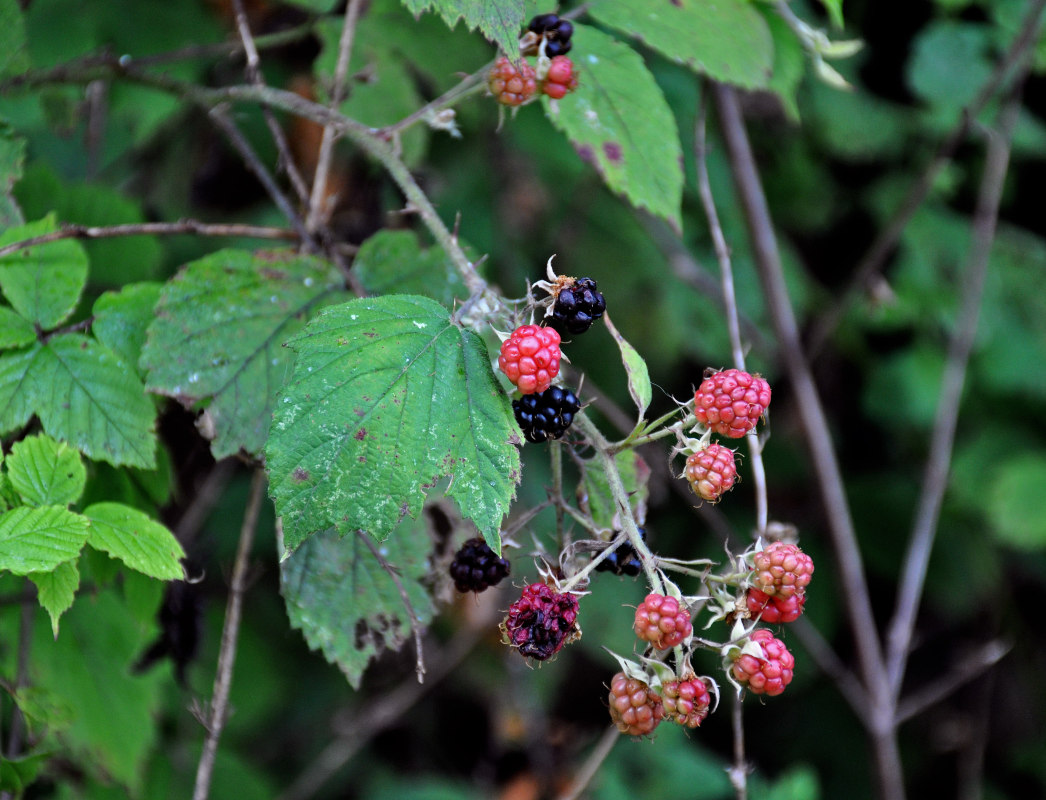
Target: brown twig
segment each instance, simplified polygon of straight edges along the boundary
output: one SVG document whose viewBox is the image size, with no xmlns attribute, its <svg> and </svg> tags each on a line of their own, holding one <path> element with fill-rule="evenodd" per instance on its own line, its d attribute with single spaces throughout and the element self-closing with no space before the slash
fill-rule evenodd
<svg viewBox="0 0 1046 800">
<path fill-rule="evenodd" d="M 422 636 L 422 626 L 396 568 L 383 557 L 369 534 L 362 530 L 357 532 L 358 537 L 364 542 L 374 557 L 396 586 L 410 621 L 416 648 L 416 673 L 418 683 L 424 683 L 425 668 L 423 655 Z"/>
<path fill-rule="evenodd" d="M 300 235 L 288 229 L 229 223 L 211 224 L 189 219 L 184 219 L 173 223 L 134 223 L 105 226 L 90 226 L 75 224 L 63 224 L 60 230 L 16 242 L 0 248 L 0 258 L 23 249 L 65 239 L 96 239 L 151 235 L 174 235 L 187 234 L 204 236 L 243 237 L 273 240 L 297 241 Z"/>
<path fill-rule="evenodd" d="M 733 764 L 727 771 L 731 784 L 734 788 L 736 800 L 747 800 L 748 792 L 747 778 L 749 769 L 746 756 L 743 717 L 743 690 L 739 689 L 735 692 L 731 716 L 731 720 L 733 735 Z"/>
<path fill-rule="evenodd" d="M 1016 65 L 1028 58 L 1031 49 L 1037 40 L 1037 34 L 1046 0 L 1033 0 L 1022 21 L 1017 34 L 1008 49 L 975 97 L 961 112 L 956 126 L 939 146 L 930 162 L 857 265 L 846 287 L 812 329 L 808 339 L 807 353 L 810 360 L 814 360 L 838 326 L 857 294 L 870 284 L 871 280 L 884 266 L 896 247 L 908 223 L 928 195 L 940 171 L 949 163 L 977 116 L 1000 89 Z"/>
<path fill-rule="evenodd" d="M 258 468 L 253 474 L 241 529 L 237 551 L 230 582 L 229 597 L 222 633 L 216 676 L 206 721 L 206 736 L 198 765 L 192 800 L 206 800 L 209 793 L 219 739 L 228 715 L 228 704 L 241 617 L 243 596 L 246 589 L 249 556 L 257 526 L 262 501 L 265 495 L 266 476 L 264 469 Z"/>
<path fill-rule="evenodd" d="M 973 221 L 973 239 L 966 272 L 962 281 L 959 318 L 949 343 L 929 450 L 909 543 L 904 560 L 894 616 L 889 626 L 887 640 L 887 674 L 895 698 L 899 696 L 919 606 L 947 483 L 967 366 L 973 347 L 1006 176 L 1008 172 L 1012 138 L 1021 109 L 1019 87 L 1000 113 L 998 130 L 989 134 L 986 160 Z"/>
<path fill-rule="evenodd" d="M 601 736 L 593 750 L 579 768 L 573 781 L 556 800 L 577 800 L 589 785 L 606 759 L 612 751 L 616 743 L 620 740 L 622 735 L 615 725 L 610 725 Z"/>
<path fill-rule="evenodd" d="M 811 371 L 804 357 L 797 324 L 784 281 L 781 260 L 770 214 L 735 92 L 731 87 L 715 84 L 713 93 L 732 171 L 748 229 L 754 257 L 786 371 L 796 394 L 796 404 L 827 514 L 829 531 L 843 583 L 848 589 L 842 595 L 856 647 L 862 680 L 869 694 L 871 714 L 865 721 L 872 739 L 882 800 L 901 800 L 905 795 L 901 764 L 893 718 L 893 704 L 860 553 L 836 455 L 828 433 L 829 427 Z"/>
</svg>

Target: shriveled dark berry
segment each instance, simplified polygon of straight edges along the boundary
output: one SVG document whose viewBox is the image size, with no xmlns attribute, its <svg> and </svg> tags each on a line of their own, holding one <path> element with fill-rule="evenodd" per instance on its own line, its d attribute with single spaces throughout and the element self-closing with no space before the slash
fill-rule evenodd
<svg viewBox="0 0 1046 800">
<path fill-rule="evenodd" d="M 578 637 L 580 633 L 577 627 L 578 600 L 575 595 L 568 593 L 558 593 L 544 583 L 534 583 L 525 587 L 519 599 L 510 606 L 507 617 L 501 626 L 507 643 L 517 648 L 521 655 L 544 661 L 558 653 L 566 643 Z"/>
<path fill-rule="evenodd" d="M 637 553 L 630 542 L 626 540 L 604 559 L 596 565 L 595 571 L 611 572 L 616 575 L 634 577 L 638 576 L 642 571 L 642 564 Z M 640 537 L 645 541 L 646 537 L 646 528 L 639 528 Z"/>
<path fill-rule="evenodd" d="M 592 278 L 582 277 L 560 289 L 553 306 L 552 313 L 547 319 L 548 323 L 563 335 L 584 333 L 596 321 L 602 317 L 606 309 L 606 303 L 604 297 L 598 290 L 597 284 Z"/>
<path fill-rule="evenodd" d="M 457 552 L 449 568 L 450 576 L 454 580 L 456 589 L 460 592 L 481 592 L 489 587 L 497 584 L 510 574 L 510 563 L 504 558 L 498 557 L 482 538 L 475 537 L 467 540 Z"/>
<path fill-rule="evenodd" d="M 541 35 L 551 28 L 553 28 L 560 23 L 560 18 L 554 13 L 539 14 L 531 19 L 528 26 L 528 30 Z"/>
<path fill-rule="evenodd" d="M 528 394 L 512 402 L 515 417 L 527 440 L 533 443 L 541 443 L 551 439 L 559 439 L 571 425 L 575 416 L 581 410 L 581 405 L 575 393 L 554 385 L 541 392 Z"/>
</svg>

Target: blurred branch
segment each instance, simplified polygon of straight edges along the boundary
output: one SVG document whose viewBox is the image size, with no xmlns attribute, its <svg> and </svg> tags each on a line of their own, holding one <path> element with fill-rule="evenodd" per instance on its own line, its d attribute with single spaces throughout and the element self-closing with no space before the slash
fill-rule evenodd
<svg viewBox="0 0 1046 800">
<path fill-rule="evenodd" d="M 808 619 L 801 617 L 789 626 L 820 670 L 835 683 L 840 692 L 850 705 L 858 719 L 863 720 L 870 717 L 867 692 L 861 683 L 839 658 L 830 645 Z"/>
<path fill-rule="evenodd" d="M 584 792 L 616 744 L 621 739 L 621 734 L 616 726 L 612 724 L 603 733 L 592 752 L 578 770 L 575 778 L 568 788 L 558 796 L 557 800 L 577 800 Z"/>
<path fill-rule="evenodd" d="M 966 273 L 962 280 L 959 317 L 949 343 L 929 450 L 908 548 L 904 561 L 894 617 L 890 624 L 887 639 L 887 673 L 894 697 L 899 696 L 915 622 L 947 484 L 966 370 L 975 339 L 984 287 L 997 226 L 999 208 L 1009 166 L 1012 138 L 1021 109 L 1020 85 L 1001 111 L 997 130 L 989 133 L 986 160 L 972 226 L 972 241 Z"/>
<path fill-rule="evenodd" d="M 731 720 L 733 735 L 733 764 L 727 771 L 730 782 L 734 789 L 736 800 L 747 800 L 748 792 L 747 778 L 749 769 L 746 758 L 743 718 L 743 690 L 737 689 L 734 694 L 734 701 L 731 714 Z"/>
<path fill-rule="evenodd" d="M 1009 48 L 972 101 L 961 111 L 958 123 L 948 136 L 939 146 L 931 162 L 911 188 L 899 207 L 885 225 L 855 269 L 850 281 L 835 302 L 814 326 L 809 338 L 807 351 L 809 359 L 814 360 L 840 323 L 857 294 L 869 285 L 873 276 L 881 270 L 894 251 L 906 226 L 928 195 L 938 174 L 949 162 L 966 136 L 977 116 L 1000 89 L 1007 78 L 1021 63 L 1026 63 L 1032 53 L 1046 0 L 1032 0 L 1017 33 Z"/>
<path fill-rule="evenodd" d="M 325 224 L 328 216 L 327 199 L 327 183 L 332 160 L 337 131 L 332 125 L 325 125 L 323 132 L 313 180 L 306 224 L 307 230 L 314 231 Z M 348 94 L 347 87 L 348 70 L 351 58 L 356 27 L 362 5 L 361 0 L 349 0 L 345 13 L 341 35 L 339 41 L 338 54 L 331 88 L 329 105 L 332 110 L 337 110 Z"/>
<path fill-rule="evenodd" d="M 796 406 L 810 452 L 828 518 L 828 526 L 842 578 L 844 604 L 855 641 L 862 676 L 873 714 L 866 720 L 873 742 L 882 800 L 899 800 L 904 797 L 903 774 L 893 722 L 892 696 L 884 670 L 884 664 L 861 557 L 839 467 L 829 434 L 829 428 L 813 377 L 802 350 L 796 319 L 789 300 L 772 221 L 736 95 L 731 87 L 715 83 L 713 91 L 731 167 L 751 240 L 752 250 L 785 367 L 796 395 Z"/>
<path fill-rule="evenodd" d="M 745 347 L 742 343 L 731 256 L 716 209 L 707 167 L 706 110 L 706 89 L 708 84 L 704 81 L 695 128 L 695 156 L 699 193 L 708 222 L 720 268 L 720 275 L 726 320 L 731 344 L 734 367 L 745 371 Z M 761 455 L 762 443 L 757 433 L 750 431 L 745 437 L 749 447 L 751 472 L 755 483 L 756 517 L 756 532 L 759 536 L 766 530 L 768 519 L 768 506 L 765 469 Z"/>
<path fill-rule="evenodd" d="M 229 598 L 223 628 L 217 669 L 212 696 L 205 724 L 206 735 L 197 770 L 192 800 L 206 800 L 209 793 L 219 739 L 228 715 L 228 703 L 235 660 L 243 597 L 246 587 L 249 554 L 253 543 L 262 501 L 265 496 L 266 475 L 264 469 L 256 468 L 251 482 L 230 583 Z"/>
<path fill-rule="evenodd" d="M 65 239 L 98 239 L 145 235 L 171 235 L 188 234 L 206 236 L 235 237 L 296 241 L 300 238 L 297 233 L 288 229 L 240 224 L 211 224 L 189 219 L 185 219 L 172 223 L 136 223 L 105 226 L 90 226 L 74 224 L 63 224 L 60 230 L 16 242 L 0 248 L 0 258 L 23 249 Z"/>
</svg>

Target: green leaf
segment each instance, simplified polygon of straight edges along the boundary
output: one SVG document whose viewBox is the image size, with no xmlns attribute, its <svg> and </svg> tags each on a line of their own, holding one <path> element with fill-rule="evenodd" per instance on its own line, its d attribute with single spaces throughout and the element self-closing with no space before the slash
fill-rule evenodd
<svg viewBox="0 0 1046 800">
<path fill-rule="evenodd" d="M 821 0 L 822 4 L 828 12 L 833 25 L 840 28 L 844 27 L 844 21 L 842 9 L 843 0 Z"/>
<path fill-rule="evenodd" d="M 27 248 L 0 258 L 0 288 L 16 311 L 24 317 L 46 330 L 56 327 L 70 315 L 76 306 L 87 280 L 88 258 L 79 242 L 67 239 Z M 0 237 L 0 247 L 55 231 L 57 226 L 52 216 L 4 232 Z"/>
<path fill-rule="evenodd" d="M 576 24 L 573 40 L 576 44 L 580 81 L 577 90 L 555 104 L 543 95 L 546 112 L 553 124 L 567 135 L 583 159 L 594 166 L 611 189 L 624 195 L 634 205 L 666 219 L 678 229 L 682 226 L 680 207 L 683 183 L 681 148 L 673 115 L 660 89 L 636 52 L 594 28 Z"/>
<path fill-rule="evenodd" d="M 147 329 L 154 317 L 154 310 L 163 287 L 158 283 L 145 282 L 127 286 L 120 291 L 103 293 L 94 303 L 93 312 L 94 319 L 91 330 L 98 341 L 107 346 L 129 366 L 136 367 L 146 340 Z"/>
<path fill-rule="evenodd" d="M 329 531 L 312 537 L 281 563 L 281 584 L 291 624 L 302 631 L 311 648 L 320 650 L 329 661 L 340 667 L 353 687 L 358 688 L 366 665 L 384 650 L 397 651 L 411 635 L 411 621 L 399 590 L 389 573 L 358 534 L 342 538 Z M 423 626 L 431 620 L 433 609 L 431 598 L 420 582 L 428 574 L 431 543 L 423 524 L 408 519 L 381 544 L 381 551 L 387 564 L 394 569 L 410 600 L 411 606 Z"/>
<path fill-rule="evenodd" d="M 68 506 L 78 501 L 86 483 L 86 471 L 78 451 L 63 442 L 59 442 L 46 435 L 34 435 L 14 444 L 7 460 L 9 479 L 25 504 L 33 506 L 53 505 Z"/>
<path fill-rule="evenodd" d="M 617 507 L 612 497 L 609 481 L 605 471 L 597 458 L 583 462 L 583 489 L 580 494 L 587 498 L 588 510 L 597 526 L 606 531 L 615 532 L 621 530 Z M 650 469 L 644 460 L 635 451 L 625 450 L 615 455 L 614 459 L 625 489 L 629 496 L 631 506 L 641 524 L 645 515 Z"/>
<path fill-rule="evenodd" d="M 152 467 L 155 463 L 154 408 L 138 379 L 110 349 L 90 338 L 77 334 L 64 334 L 50 338 L 39 350 L 32 369 L 33 384 L 31 391 L 36 404 L 35 410 L 46 432 L 55 437 L 69 442 L 93 459 L 142 467 Z"/>
<path fill-rule="evenodd" d="M 12 127 L 0 117 L 0 230 L 24 224 L 23 213 L 13 195 L 13 188 L 23 175 L 26 146 L 25 140 L 15 134 Z M 0 0 L 0 24 L 3 17 L 3 4 L 12 3 L 16 0 Z M 0 74 L 4 71 L 0 67 Z"/>
<path fill-rule="evenodd" d="M 8 570 L 20 576 L 33 572 L 46 572 L 52 570 L 62 563 L 78 556 L 88 536 L 89 521 L 84 517 L 59 506 L 43 506 L 36 508 L 19 507 L 3 513 L 0 517 L 0 570 Z"/>
<path fill-rule="evenodd" d="M 752 4 L 743 0 L 720 0 L 716 3 L 700 2 L 651 2 L 647 0 L 611 0 L 592 4 L 589 13 L 598 21 L 632 36 L 663 55 L 717 81 L 734 84 L 748 89 L 765 87 L 770 79 L 773 62 L 773 42 L 766 22 Z"/>
<path fill-rule="evenodd" d="M 164 287 L 139 363 L 148 371 L 147 387 L 150 391 L 174 397 L 187 406 L 207 405 L 200 427 L 213 441 L 211 450 L 217 459 L 242 450 L 255 454 L 261 450 L 268 430 L 275 394 L 289 376 L 293 354 L 281 344 L 301 328 L 309 315 L 321 304 L 346 295 L 336 291 L 343 282 L 338 272 L 322 259 L 285 252 L 253 254 L 243 250 L 223 250 L 190 264 Z"/>
<path fill-rule="evenodd" d="M 469 30 L 477 28 L 502 51 L 511 55 L 518 53 L 518 41 L 524 25 L 525 7 L 524 0 L 404 0 L 406 7 L 416 16 L 429 9 L 435 10 L 452 29 L 459 19 L 463 19 Z"/>
<path fill-rule="evenodd" d="M 448 492 L 466 516 L 471 518 L 495 550 L 500 551 L 499 528 L 520 475 L 515 423 L 509 402 L 491 371 L 489 354 L 478 336 L 451 323 L 447 310 L 430 299 L 409 295 L 354 300 L 325 310 L 288 344 L 298 353 L 293 373 L 277 402 L 266 452 L 271 494 L 283 519 L 287 549 L 292 551 L 311 535 L 334 527 L 341 535 L 361 529 L 382 540 L 403 516 L 419 512 L 426 492 L 443 476 L 452 477 Z"/>
<path fill-rule="evenodd" d="M 763 15 L 773 40 L 773 62 L 771 76 L 766 88 L 774 92 L 780 99 L 788 115 L 793 121 L 798 122 L 800 118 L 797 95 L 805 69 L 806 55 L 798 38 L 785 21 L 772 8 L 759 6 L 759 9 Z"/>
<path fill-rule="evenodd" d="M 986 82 L 994 69 L 990 54 L 989 27 L 984 25 L 946 20 L 938 20 L 926 26 L 915 40 L 908 64 L 908 83 L 915 95 L 928 102 L 944 124 L 952 125 L 956 117 Z"/>
<path fill-rule="evenodd" d="M 37 586 L 37 597 L 40 604 L 47 612 L 51 620 L 53 635 L 57 639 L 59 632 L 59 618 L 72 606 L 80 581 L 76 559 L 59 564 L 53 571 L 29 573 L 28 577 Z"/>
<path fill-rule="evenodd" d="M 20 9 L 18 0 L 0 0 L 0 76 L 4 77 L 24 71 L 30 66 L 26 45 L 26 33 L 24 20 Z"/>
<path fill-rule="evenodd" d="M 34 411 L 34 400 L 29 391 L 32 382 L 29 374 L 42 348 L 38 343 L 25 350 L 0 353 L 0 434 L 21 428 L 28 422 Z"/>
<path fill-rule="evenodd" d="M 84 510 L 83 515 L 91 521 L 91 527 L 88 542 L 92 547 L 119 559 L 134 570 L 161 580 L 184 580 L 185 574 L 180 560 L 186 557 L 182 546 L 166 527 L 139 510 L 120 503 L 103 502 L 94 504 Z"/>
<path fill-rule="evenodd" d="M 604 320 L 621 353 L 622 359 L 628 378 L 628 386 L 629 392 L 638 410 L 638 418 L 642 419 L 652 399 L 652 388 L 646 363 L 632 345 L 628 343 L 611 322 L 609 315 L 604 315 Z"/>
<path fill-rule="evenodd" d="M 11 793 L 20 797 L 25 788 L 35 781 L 37 776 L 47 760 L 54 754 L 45 752 L 43 753 L 33 753 L 15 758 L 0 757 L 0 790 Z"/>
<path fill-rule="evenodd" d="M 1046 483 L 1046 457 L 1041 452 L 1024 454 L 1011 459 L 995 469 L 992 481 L 989 487 L 987 509 L 993 535 L 1001 542 L 1023 550 L 1037 550 L 1046 547 L 1046 509 L 1041 501 L 1042 488 Z"/>
<path fill-rule="evenodd" d="M 338 4 L 338 0 L 285 0 L 288 4 L 296 6 L 318 14 L 322 14 L 330 12 Z"/>
<path fill-rule="evenodd" d="M 353 260 L 353 269 L 368 293 L 379 295 L 391 293 L 416 294 L 429 297 L 449 307 L 457 299 L 467 299 L 468 291 L 458 272 L 443 250 L 436 247 L 422 249 L 415 234 L 409 231 L 398 231 L 385 229 L 366 239 Z"/>
<path fill-rule="evenodd" d="M 7 306 L 0 306 L 0 349 L 14 348 L 32 343 L 36 338 L 36 332 L 31 322 Z"/>
</svg>

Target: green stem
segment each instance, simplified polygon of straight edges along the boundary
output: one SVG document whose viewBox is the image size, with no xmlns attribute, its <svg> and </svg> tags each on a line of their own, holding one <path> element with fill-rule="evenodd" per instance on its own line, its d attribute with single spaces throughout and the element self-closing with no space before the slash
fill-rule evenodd
<svg viewBox="0 0 1046 800">
<path fill-rule="evenodd" d="M 552 489 L 556 509 L 555 513 L 556 519 L 556 536 L 559 552 L 562 552 L 569 543 L 565 530 L 564 521 L 562 482 L 563 471 L 562 466 L 562 450 L 559 442 L 553 440 L 550 444 L 550 464 L 552 483 Z"/>
<path fill-rule="evenodd" d="M 619 510 L 625 534 L 640 560 L 652 590 L 663 594 L 665 590 L 662 580 L 656 569 L 656 558 L 648 548 L 640 533 L 616 462 L 610 450 L 611 445 L 584 412 L 575 417 L 575 425 L 585 436 L 594 449 L 604 468 L 612 496 Z"/>
</svg>

